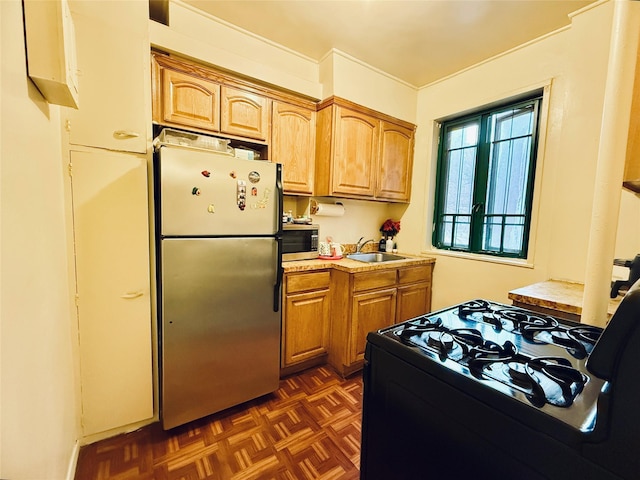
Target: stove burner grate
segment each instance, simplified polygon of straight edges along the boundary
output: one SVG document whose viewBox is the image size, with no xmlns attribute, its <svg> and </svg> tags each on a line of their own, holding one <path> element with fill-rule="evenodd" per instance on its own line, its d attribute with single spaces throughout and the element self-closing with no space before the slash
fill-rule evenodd
<svg viewBox="0 0 640 480">
<path fill-rule="evenodd" d="M 458 308 L 458 315 L 465 317 L 471 314 L 476 313 L 488 312 L 491 311 L 490 304 L 487 300 L 472 300 L 460 305 Z"/>
<path fill-rule="evenodd" d="M 522 392 L 533 405 L 540 408 L 547 403 L 556 406 L 566 408 L 571 406 L 576 398 L 582 391 L 587 381 L 587 377 L 577 370 L 573 368 L 567 359 L 560 357 L 544 357 L 528 358 L 519 354 L 515 354 L 504 358 L 495 358 L 480 356 L 469 361 L 470 372 L 478 379 L 492 379 Z"/>
</svg>

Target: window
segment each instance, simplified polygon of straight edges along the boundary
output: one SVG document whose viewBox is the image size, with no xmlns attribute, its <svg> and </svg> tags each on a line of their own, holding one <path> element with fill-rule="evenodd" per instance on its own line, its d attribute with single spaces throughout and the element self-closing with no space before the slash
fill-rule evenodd
<svg viewBox="0 0 640 480">
<path fill-rule="evenodd" d="M 433 243 L 436 248 L 525 259 L 527 252 L 531 214 L 537 141 L 537 132 L 541 93 L 522 100 L 442 122 L 439 148 L 434 223 Z"/>
</svg>

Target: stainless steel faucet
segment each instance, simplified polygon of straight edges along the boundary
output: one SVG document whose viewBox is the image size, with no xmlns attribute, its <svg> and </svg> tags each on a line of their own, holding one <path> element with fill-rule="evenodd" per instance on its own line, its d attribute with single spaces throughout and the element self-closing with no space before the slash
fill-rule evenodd
<svg viewBox="0 0 640 480">
<path fill-rule="evenodd" d="M 375 241 L 373 239 L 369 239 L 363 242 L 364 237 L 360 237 L 356 245 L 356 253 L 360 253 L 362 248 L 363 248 L 367 243 Z"/>
</svg>

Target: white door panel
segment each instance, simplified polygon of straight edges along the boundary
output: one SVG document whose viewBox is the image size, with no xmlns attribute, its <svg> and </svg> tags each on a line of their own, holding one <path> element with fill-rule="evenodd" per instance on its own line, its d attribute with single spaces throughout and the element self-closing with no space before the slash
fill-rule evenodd
<svg viewBox="0 0 640 480">
<path fill-rule="evenodd" d="M 89 435 L 143 420 L 153 416 L 149 249 L 147 182 L 147 165 L 145 157 L 120 153 L 93 153 L 71 151 L 74 228 L 76 254 L 83 434 Z"/>
<path fill-rule="evenodd" d="M 148 25 L 148 2 L 127 2 L 126 14 L 123 13 L 122 2 L 110 2 L 100 1 L 84 2 L 69 2 L 76 33 L 79 93 L 79 110 L 67 109 L 67 117 L 70 122 L 70 140 L 72 144 L 100 147 L 118 151 L 145 152 L 147 145 L 147 127 L 150 116 L 150 79 Z"/>
</svg>

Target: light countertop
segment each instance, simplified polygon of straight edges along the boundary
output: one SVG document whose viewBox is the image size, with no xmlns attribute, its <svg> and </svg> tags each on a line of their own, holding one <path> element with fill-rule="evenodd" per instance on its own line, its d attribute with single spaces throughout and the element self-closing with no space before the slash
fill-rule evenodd
<svg viewBox="0 0 640 480">
<path fill-rule="evenodd" d="M 435 263 L 435 258 L 426 256 L 410 255 L 399 253 L 397 254 L 405 257 L 407 259 L 387 262 L 373 263 L 367 263 L 350 259 L 344 257 L 338 260 L 315 259 L 311 260 L 301 260 L 282 262 L 284 273 L 298 272 L 327 269 L 330 268 L 345 271 L 351 273 L 362 272 L 393 268 L 410 267 Z"/>
<path fill-rule="evenodd" d="M 581 315 L 584 286 L 583 284 L 556 280 L 548 280 L 509 291 L 508 298 L 513 301 L 577 315 Z M 623 298 L 619 296 L 615 299 L 610 299 L 608 307 L 608 319 L 612 316 Z"/>
</svg>

